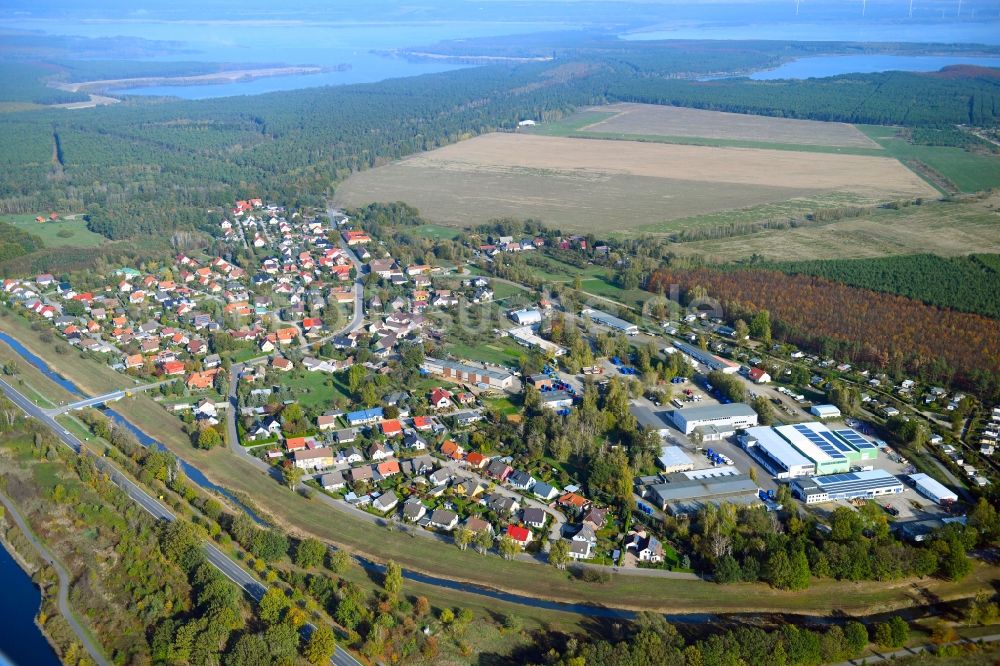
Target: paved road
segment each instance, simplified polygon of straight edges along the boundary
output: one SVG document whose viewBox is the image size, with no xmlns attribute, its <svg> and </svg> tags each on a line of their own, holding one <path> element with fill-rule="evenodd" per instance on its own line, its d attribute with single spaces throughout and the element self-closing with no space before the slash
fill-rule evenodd
<svg viewBox="0 0 1000 666">
<path fill-rule="evenodd" d="M 566 523 L 566 519 L 564 515 L 543 502 L 523 495 L 511 489 L 483 476 L 468 466 L 457 461 L 448 459 L 443 461 L 439 460 L 440 465 L 449 469 L 457 476 L 469 477 L 488 485 L 493 485 L 493 491 L 506 497 L 516 500 L 520 505 L 542 509 L 552 518 L 552 525 L 550 529 L 550 540 L 557 540 L 563 537 L 563 528 Z"/>
<path fill-rule="evenodd" d="M 35 536 L 10 499 L 0 492 L 0 501 L 28 541 L 46 563 L 50 565 L 56 572 L 59 580 L 59 587 L 57 601 L 59 612 L 63 616 L 93 660 L 99 666 L 111 666 L 105 658 L 100 648 L 91 641 L 87 633 L 77 620 L 70 606 L 68 597 L 71 580 L 70 575 L 63 566 Z"/>
<path fill-rule="evenodd" d="M 178 378 L 173 378 L 165 380 L 128 388 L 89 398 L 57 407 L 44 410 L 49 416 L 55 416 L 69 411 L 76 410 L 116 401 L 130 394 L 141 392 L 174 382 Z"/>
<path fill-rule="evenodd" d="M 106 458 L 101 458 L 96 461 L 98 467 L 103 471 L 132 499 L 155 518 L 159 520 L 172 521 L 176 519 L 175 515 L 140 487 L 125 476 Z M 253 599 L 258 600 L 266 593 L 267 588 L 210 542 L 206 541 L 203 546 L 207 559 L 225 575 L 247 593 Z M 79 454 L 82 449 L 82 443 L 71 433 L 56 422 L 54 418 L 35 405 L 5 381 L 0 378 L 0 389 L 19 407 L 28 414 L 52 430 L 64 445 Z M 338 645 L 330 662 L 336 666 L 361 666 L 360 662 Z M 105 666 L 108 662 L 101 662 Z"/>
<path fill-rule="evenodd" d="M 922 645 L 909 648 L 901 649 L 893 652 L 885 653 L 876 653 L 873 655 L 842 662 L 833 666 L 858 666 L 881 663 L 885 662 L 892 661 L 898 658 L 908 657 L 930 652 L 940 646 L 932 645 Z M 946 645 L 955 645 L 966 644 L 974 642 L 983 642 L 988 643 L 1000 640 L 1000 633 L 976 638 L 973 640 L 963 639 Z"/>
</svg>

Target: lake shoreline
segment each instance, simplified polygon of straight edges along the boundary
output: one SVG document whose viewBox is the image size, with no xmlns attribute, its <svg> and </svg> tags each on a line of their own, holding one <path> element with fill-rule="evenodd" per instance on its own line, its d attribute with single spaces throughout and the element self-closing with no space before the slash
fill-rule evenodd
<svg viewBox="0 0 1000 666">
<path fill-rule="evenodd" d="M 31 561 L 10 542 L 2 532 L 0 532 L 0 548 L 5 552 L 28 579 L 31 585 L 38 593 L 39 603 L 32 616 L 32 624 L 49 647 L 53 658 L 56 663 L 61 663 L 56 646 L 51 637 L 38 620 L 40 613 L 46 602 L 50 599 L 44 588 L 37 584 L 34 578 L 35 574 L 43 568 L 41 564 Z M 11 525 L 12 530 L 17 525 Z M 5 654 L 1 648 L 0 654 Z"/>
</svg>

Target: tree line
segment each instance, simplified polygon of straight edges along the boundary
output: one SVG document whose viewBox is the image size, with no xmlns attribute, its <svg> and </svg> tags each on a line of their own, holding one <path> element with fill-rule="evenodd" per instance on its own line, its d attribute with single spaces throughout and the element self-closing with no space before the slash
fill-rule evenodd
<svg viewBox="0 0 1000 666">
<path fill-rule="evenodd" d="M 900 295 L 944 308 L 980 314 L 1000 319 L 1000 266 L 997 261 L 1000 255 L 971 255 L 960 257 L 944 257 L 928 254 L 919 254 L 876 258 L 820 260 L 788 262 L 758 263 L 754 267 L 774 269 L 792 275 L 809 275 L 852 286 Z"/>
<path fill-rule="evenodd" d="M 885 370 L 904 370 L 934 383 L 953 383 L 988 396 L 998 389 L 996 377 L 1000 376 L 1000 330 L 994 320 L 983 316 L 935 307 L 904 297 L 854 287 L 807 275 L 787 275 L 778 271 L 754 268 L 740 271 L 728 271 L 698 268 L 689 270 L 660 269 L 650 279 L 646 288 L 655 294 L 677 284 L 683 292 L 698 288 L 721 301 L 728 315 L 734 319 L 766 309 L 771 315 L 776 339 L 848 360 L 855 364 Z"/>
</svg>

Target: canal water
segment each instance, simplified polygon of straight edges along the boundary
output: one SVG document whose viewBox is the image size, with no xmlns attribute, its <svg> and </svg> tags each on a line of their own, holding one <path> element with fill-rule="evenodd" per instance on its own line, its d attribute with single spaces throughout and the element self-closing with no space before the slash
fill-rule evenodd
<svg viewBox="0 0 1000 666">
<path fill-rule="evenodd" d="M 15 339 L 0 330 L 0 340 L 7 344 L 48 378 L 70 392 L 85 400 L 87 396 L 74 384 L 54 371 L 43 359 L 34 354 Z M 178 457 L 178 462 L 184 474 L 195 483 L 203 488 L 222 495 L 245 511 L 258 525 L 267 526 L 266 522 L 227 490 L 213 483 L 199 470 L 182 459 Z M 160 450 L 167 451 L 163 444 L 152 438 L 111 408 L 103 408 L 102 411 L 110 418 L 130 431 L 143 446 L 154 446 Z"/>
<path fill-rule="evenodd" d="M 3 547 L 0 547 L 0 583 L 3 587 L 3 591 L 0 595 L 0 666 L 59 666 L 60 662 L 54 651 L 33 622 L 41 603 L 41 592 L 34 584 L 29 576 Z"/>
</svg>

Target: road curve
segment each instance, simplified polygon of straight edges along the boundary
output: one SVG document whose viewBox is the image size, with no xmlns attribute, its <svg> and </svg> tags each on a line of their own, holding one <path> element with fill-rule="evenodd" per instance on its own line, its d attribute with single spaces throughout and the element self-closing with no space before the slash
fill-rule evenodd
<svg viewBox="0 0 1000 666">
<path fill-rule="evenodd" d="M 71 580 L 69 573 L 55 557 L 35 536 L 10 499 L 0 492 L 0 501 L 28 541 L 44 561 L 56 571 L 59 581 L 59 588 L 57 598 L 57 605 L 60 613 L 68 623 L 85 649 L 98 666 L 110 666 L 99 646 L 94 644 L 85 630 L 77 620 L 73 612 L 68 599 Z"/>
</svg>

